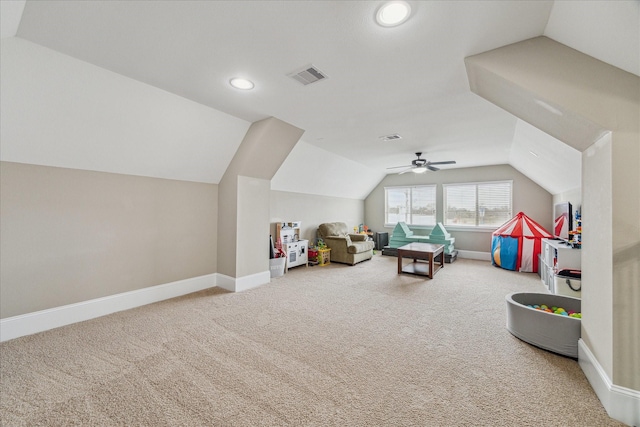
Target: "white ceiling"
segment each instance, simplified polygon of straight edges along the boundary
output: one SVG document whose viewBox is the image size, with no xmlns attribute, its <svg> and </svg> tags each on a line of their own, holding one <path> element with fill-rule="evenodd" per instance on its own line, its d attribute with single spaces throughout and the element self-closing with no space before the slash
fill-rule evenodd
<svg viewBox="0 0 640 427">
<path fill-rule="evenodd" d="M 564 148 L 548 149 L 561 143 L 470 92 L 463 58 L 542 34 L 640 76 L 640 9 L 638 0 L 620 1 L 411 1 L 412 17 L 401 27 L 383 28 L 373 21 L 381 1 L 27 1 L 16 36 L 250 122 L 273 116 L 305 130 L 304 143 L 361 165 L 376 176 L 390 167 L 409 163 L 417 150 L 431 161 L 456 160 L 455 168 L 509 163 L 554 194 L 580 186 L 580 172 L 557 174 L 557 162 L 574 163 L 581 154 Z M 286 75 L 311 63 L 330 76 L 324 81 L 304 87 Z M 242 75 L 256 82 L 255 91 L 239 92 L 228 85 L 229 78 Z M 381 142 L 379 136 L 398 133 L 404 138 L 394 142 Z M 314 152 L 306 145 L 295 156 Z M 537 146 L 539 158 L 529 154 Z"/>
<path fill-rule="evenodd" d="M 218 184 L 251 123 L 82 61 L 67 56 L 19 38 L 2 39 L 0 116 L 2 120 L 0 154 L 2 160 L 23 163 L 163 178 Z"/>
<path fill-rule="evenodd" d="M 0 34 L 1 38 L 14 37 L 16 34 L 20 23 L 26 0 L 17 0 L 13 1 L 0 1 Z"/>
</svg>

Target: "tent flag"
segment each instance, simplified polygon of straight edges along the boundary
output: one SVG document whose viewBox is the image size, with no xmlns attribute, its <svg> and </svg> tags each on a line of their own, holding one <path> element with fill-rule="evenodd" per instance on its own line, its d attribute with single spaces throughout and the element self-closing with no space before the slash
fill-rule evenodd
<svg viewBox="0 0 640 427">
<path fill-rule="evenodd" d="M 492 233 L 492 264 L 510 270 L 525 272 L 537 272 L 538 268 L 537 258 L 541 251 L 541 238 L 552 238 L 553 236 L 537 223 L 522 212 L 520 212 Z"/>
</svg>

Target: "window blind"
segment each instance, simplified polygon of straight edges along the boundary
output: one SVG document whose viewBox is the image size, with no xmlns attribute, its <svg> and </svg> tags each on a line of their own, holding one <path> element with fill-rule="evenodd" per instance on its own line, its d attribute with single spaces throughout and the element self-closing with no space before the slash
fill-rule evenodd
<svg viewBox="0 0 640 427">
<path fill-rule="evenodd" d="M 503 181 L 501 182 L 467 183 L 461 184 L 443 184 L 444 210 L 444 224 L 479 227 L 485 226 L 490 227 L 498 227 L 512 217 L 512 181 Z"/>
</svg>

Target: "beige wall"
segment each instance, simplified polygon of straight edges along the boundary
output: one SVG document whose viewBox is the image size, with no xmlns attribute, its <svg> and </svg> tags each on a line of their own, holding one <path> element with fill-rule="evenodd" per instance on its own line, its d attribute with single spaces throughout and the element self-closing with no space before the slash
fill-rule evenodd
<svg viewBox="0 0 640 427">
<path fill-rule="evenodd" d="M 218 272 L 232 278 L 236 278 L 269 270 L 268 259 L 269 195 L 270 181 L 300 138 L 304 131 L 280 120 L 272 117 L 251 124 L 239 148 L 219 184 L 219 205 L 218 228 L 221 233 L 218 243 Z M 257 249 L 256 256 L 246 257 L 245 254 L 254 254 L 261 232 L 265 243 Z M 247 229 L 255 231 L 251 239 L 246 239 L 244 235 Z M 256 188 L 260 188 L 263 194 L 256 193 Z"/>
<path fill-rule="evenodd" d="M 237 221 L 238 226 L 237 233 L 239 243 L 236 255 L 237 264 L 236 271 L 237 277 L 243 277 L 269 270 L 269 249 L 268 245 L 269 221 L 269 206 L 270 180 L 238 176 L 238 198 Z"/>
<path fill-rule="evenodd" d="M 4 318 L 208 274 L 216 273 L 217 207 L 217 185 L 12 163 L 1 161 L 0 166 L 0 317 Z"/>
<path fill-rule="evenodd" d="M 570 190 L 559 194 L 553 195 L 553 203 L 554 205 L 558 203 L 567 202 L 571 203 L 574 210 L 582 205 L 582 193 L 581 188 L 575 188 L 577 189 Z"/>
<path fill-rule="evenodd" d="M 548 230 L 552 231 L 552 196 L 545 190 L 509 165 L 492 166 L 443 170 L 421 174 L 390 174 L 372 191 L 365 201 L 365 221 L 374 231 L 387 231 L 391 234 L 393 227 L 384 228 L 384 187 L 397 186 L 436 184 L 437 204 L 437 222 L 443 222 L 443 199 L 442 184 L 456 183 L 513 180 L 513 210 L 514 214 L 522 211 Z M 456 240 L 455 245 L 456 249 L 481 252 L 490 252 L 491 244 L 491 231 L 462 231 L 452 228 L 446 228 Z M 427 235 L 430 229 L 423 232 Z"/>
<path fill-rule="evenodd" d="M 364 222 L 364 200 L 305 194 L 272 190 L 270 196 L 270 210 L 271 234 L 275 237 L 275 222 L 302 221 L 302 226 L 300 238 L 312 241 L 316 238 L 316 231 L 319 224 L 326 222 L 345 222 L 349 228 Z"/>
<path fill-rule="evenodd" d="M 591 248 L 597 247 L 600 254 L 612 254 L 612 239 L 602 239 L 603 236 L 610 236 L 612 228 L 611 159 L 612 152 L 611 135 L 607 135 L 583 153 L 583 170 L 582 179 L 585 192 L 582 239 L 584 248 L 581 255 L 582 267 L 582 338 L 590 348 L 599 348 L 597 358 L 602 367 L 609 373 L 613 372 L 613 312 L 609 310 L 602 311 L 604 307 L 613 307 L 613 287 L 607 284 L 611 281 L 612 269 L 612 256 L 599 256 L 597 262 L 589 262 L 592 253 Z"/>
<path fill-rule="evenodd" d="M 238 200 L 237 196 L 238 186 L 238 176 L 229 174 L 224 176 L 220 182 L 218 196 L 218 204 L 219 214 L 217 220 L 218 237 L 217 244 L 217 252 L 218 256 L 217 260 L 218 272 L 230 277 L 235 277 L 236 271 L 237 231 Z"/>
</svg>

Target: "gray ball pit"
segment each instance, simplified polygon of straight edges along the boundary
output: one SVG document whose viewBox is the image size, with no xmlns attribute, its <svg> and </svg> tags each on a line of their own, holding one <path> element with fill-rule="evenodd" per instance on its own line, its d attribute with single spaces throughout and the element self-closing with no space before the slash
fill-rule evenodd
<svg viewBox="0 0 640 427">
<path fill-rule="evenodd" d="M 536 293 L 512 293 L 506 296 L 507 308 L 507 330 L 518 338 L 535 346 L 566 356 L 574 358 L 578 358 L 578 341 L 581 335 L 581 319 L 558 315 L 531 308 L 527 305 L 543 305 L 561 307 L 568 311 L 581 312 L 581 299 L 559 295 Z"/>
</svg>

